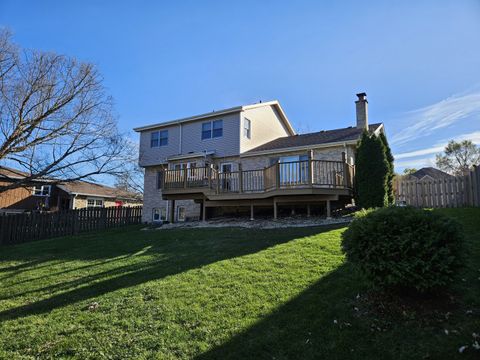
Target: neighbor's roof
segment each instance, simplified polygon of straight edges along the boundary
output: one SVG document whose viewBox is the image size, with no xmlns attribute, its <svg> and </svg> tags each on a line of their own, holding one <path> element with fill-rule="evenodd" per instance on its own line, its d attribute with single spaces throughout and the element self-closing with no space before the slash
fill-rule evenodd
<svg viewBox="0 0 480 360">
<path fill-rule="evenodd" d="M 0 166 L 0 178 L 16 179 L 20 179 L 24 178 L 30 174 L 27 173 L 22 171 L 7 167 L 3 166 Z"/>
<path fill-rule="evenodd" d="M 209 118 L 216 116 L 220 116 L 260 107 L 268 106 L 272 106 L 276 109 L 290 134 L 295 135 L 296 133 L 288 119 L 285 113 L 280 104 L 276 99 L 272 101 L 264 102 L 253 104 L 239 106 L 220 110 L 202 114 L 170 121 L 163 122 L 134 128 L 134 131 L 139 132 L 146 131 L 172 125 L 184 123 Z"/>
<path fill-rule="evenodd" d="M 364 129 L 353 127 L 347 127 L 349 128 L 344 128 L 317 132 L 291 136 L 281 137 L 261 145 L 246 152 L 242 155 L 253 155 L 259 153 L 268 152 L 281 149 L 289 149 L 320 145 L 328 145 L 334 143 L 349 143 L 358 141 Z M 369 131 L 374 132 L 379 130 L 383 127 L 383 123 L 369 124 Z"/>
<path fill-rule="evenodd" d="M 435 179 L 449 178 L 453 176 L 441 170 L 431 167 L 424 167 L 409 175 L 418 179 L 422 179 L 423 177 L 428 176 L 434 179 Z"/>
<path fill-rule="evenodd" d="M 102 197 L 124 199 L 138 199 L 138 195 L 133 193 L 128 192 L 118 189 L 90 182 L 82 181 L 74 181 L 72 182 L 61 183 L 56 186 L 66 192 L 73 195 L 95 196 Z"/>
</svg>

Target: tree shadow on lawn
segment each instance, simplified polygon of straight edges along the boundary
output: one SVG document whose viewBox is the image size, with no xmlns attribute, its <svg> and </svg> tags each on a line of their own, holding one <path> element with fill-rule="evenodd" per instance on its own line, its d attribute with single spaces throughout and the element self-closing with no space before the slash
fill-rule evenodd
<svg viewBox="0 0 480 360">
<path fill-rule="evenodd" d="M 227 359 L 317 359 L 356 358 L 357 353 L 351 351 L 357 345 L 360 339 L 356 339 L 358 330 L 352 330 L 352 317 L 353 309 L 351 304 L 361 286 L 361 282 L 351 264 L 345 263 L 333 271 L 327 274 L 300 294 L 243 332 L 235 335 L 225 342 L 196 357 L 196 360 Z M 362 341 L 366 340 L 362 346 L 368 346 L 369 329 L 367 335 Z M 382 358 L 382 354 L 378 354 L 378 358 Z"/>
<path fill-rule="evenodd" d="M 438 338 L 431 339 L 419 338 L 419 332 L 404 329 L 402 323 L 392 324 L 389 318 L 383 319 L 373 315 L 367 315 L 354 309 L 358 305 L 357 293 L 363 297 L 368 286 L 355 267 L 347 262 L 321 278 L 314 284 L 267 316 L 240 333 L 233 335 L 226 341 L 197 356 L 194 360 L 233 359 L 394 359 L 400 358 L 404 359 L 419 358 L 430 355 L 434 358 L 445 358 L 438 347 Z M 379 330 L 374 326 L 387 326 Z M 428 345 L 427 341 L 432 341 L 435 345 Z"/>
<path fill-rule="evenodd" d="M 110 292 L 131 287 L 220 261 L 255 253 L 276 245 L 339 228 L 343 226 L 327 226 L 329 227 L 283 229 L 262 231 L 238 228 L 153 231 L 121 231 L 102 232 L 95 237 L 91 235 L 61 238 L 33 243 L 31 248 L 25 243 L 17 248 L 13 247 L 0 255 L 0 261 L 23 260 L 36 262 L 36 257 L 46 262 L 62 260 L 67 262 L 73 260 L 93 260 L 104 259 L 105 264 L 116 256 L 125 261 L 125 256 L 145 256 L 145 261 L 138 261 L 101 272 L 63 283 L 25 292 L 29 293 L 46 290 L 51 291 L 63 291 L 48 298 L 0 312 L 0 320 L 14 319 L 48 312 L 52 310 L 88 299 L 93 299 Z M 93 266 L 101 266 L 103 262 L 97 262 Z"/>
</svg>

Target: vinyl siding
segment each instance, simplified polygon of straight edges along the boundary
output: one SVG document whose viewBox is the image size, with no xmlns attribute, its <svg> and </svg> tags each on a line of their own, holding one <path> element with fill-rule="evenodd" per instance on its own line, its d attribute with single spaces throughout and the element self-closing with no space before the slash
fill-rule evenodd
<svg viewBox="0 0 480 360">
<path fill-rule="evenodd" d="M 222 157 L 236 155 L 240 152 L 240 112 L 199 120 L 181 124 L 182 132 L 181 136 L 182 140 L 180 145 L 180 125 L 173 125 L 153 130 L 141 132 L 140 139 L 139 164 L 144 167 L 157 165 L 167 162 L 167 158 L 174 155 L 187 154 L 191 152 L 214 151 L 214 157 Z M 223 120 L 223 137 L 202 140 L 201 135 L 203 122 L 216 120 Z M 150 148 L 150 134 L 158 129 L 169 131 L 168 145 L 154 148 Z"/>
<path fill-rule="evenodd" d="M 254 148 L 279 137 L 288 136 L 289 134 L 274 106 L 265 106 L 243 111 L 240 126 L 240 152 L 243 153 Z M 251 138 L 249 139 L 245 137 L 243 133 L 244 121 L 245 117 L 251 121 Z"/>
</svg>

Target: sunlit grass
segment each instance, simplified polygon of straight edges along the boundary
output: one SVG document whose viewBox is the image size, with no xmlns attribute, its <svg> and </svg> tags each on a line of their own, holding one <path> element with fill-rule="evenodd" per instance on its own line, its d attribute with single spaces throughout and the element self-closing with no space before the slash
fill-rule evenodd
<svg viewBox="0 0 480 360">
<path fill-rule="evenodd" d="M 449 320 L 448 326 L 457 327 L 460 334 L 446 338 L 441 324 L 424 328 L 411 322 L 394 324 L 385 332 L 370 332 L 372 318 L 363 318 L 356 315 L 352 307 L 357 294 L 366 291 L 368 285 L 350 265 L 345 263 L 340 248 L 342 228 L 317 228 L 265 230 L 225 229 L 194 229 L 159 231 L 142 231 L 135 227 L 38 242 L 0 249 L 0 358 L 116 358 L 164 359 L 177 358 L 293 358 L 410 358 L 414 355 L 450 358 L 456 355 L 457 345 L 466 341 L 478 318 L 462 315 L 466 308 L 478 307 L 480 282 L 474 283 L 479 267 L 479 210 L 457 210 L 450 212 L 464 222 L 469 239 L 470 259 L 464 275 L 467 281 L 458 285 L 464 297 L 461 307 Z M 467 352 L 463 357 L 474 356 Z"/>
</svg>

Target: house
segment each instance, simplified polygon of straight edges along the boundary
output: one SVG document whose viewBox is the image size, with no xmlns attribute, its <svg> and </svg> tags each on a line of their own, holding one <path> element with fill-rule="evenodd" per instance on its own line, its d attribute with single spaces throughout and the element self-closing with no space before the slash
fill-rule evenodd
<svg viewBox="0 0 480 360">
<path fill-rule="evenodd" d="M 421 180 L 431 180 L 429 181 L 440 179 L 446 179 L 453 178 L 453 176 L 441 170 L 431 167 L 424 167 L 408 175 L 408 178 L 414 180 L 414 179 Z"/>
<path fill-rule="evenodd" d="M 158 221 L 182 221 L 206 218 L 213 215 L 234 214 L 247 210 L 253 220 L 256 213 L 262 211 L 272 213 L 275 218 L 282 212 L 304 211 L 308 215 L 313 211 L 321 211 L 330 217 L 332 206 L 339 207 L 352 201 L 355 165 L 355 149 L 362 132 L 366 130 L 376 134 L 384 131 L 383 123 L 368 124 L 368 102 L 365 93 L 360 93 L 356 102 L 356 123 L 353 127 L 303 134 L 296 133 L 278 101 L 263 102 L 226 109 L 166 122 L 134 128 L 140 135 L 139 165 L 145 168 L 144 205 L 143 220 L 147 222 Z"/>
<path fill-rule="evenodd" d="M 39 179 L 26 186 L 8 190 L 4 192 L 0 193 L 0 212 L 17 212 L 37 210 L 46 210 L 53 211 L 91 207 L 128 206 L 136 206 L 141 205 L 141 200 L 138 195 L 103 185 L 85 181 L 60 182 L 50 179 Z M 0 167 L 0 186 L 7 185 L 11 182 L 28 176 L 28 174 L 18 170 L 5 167 Z"/>
</svg>

